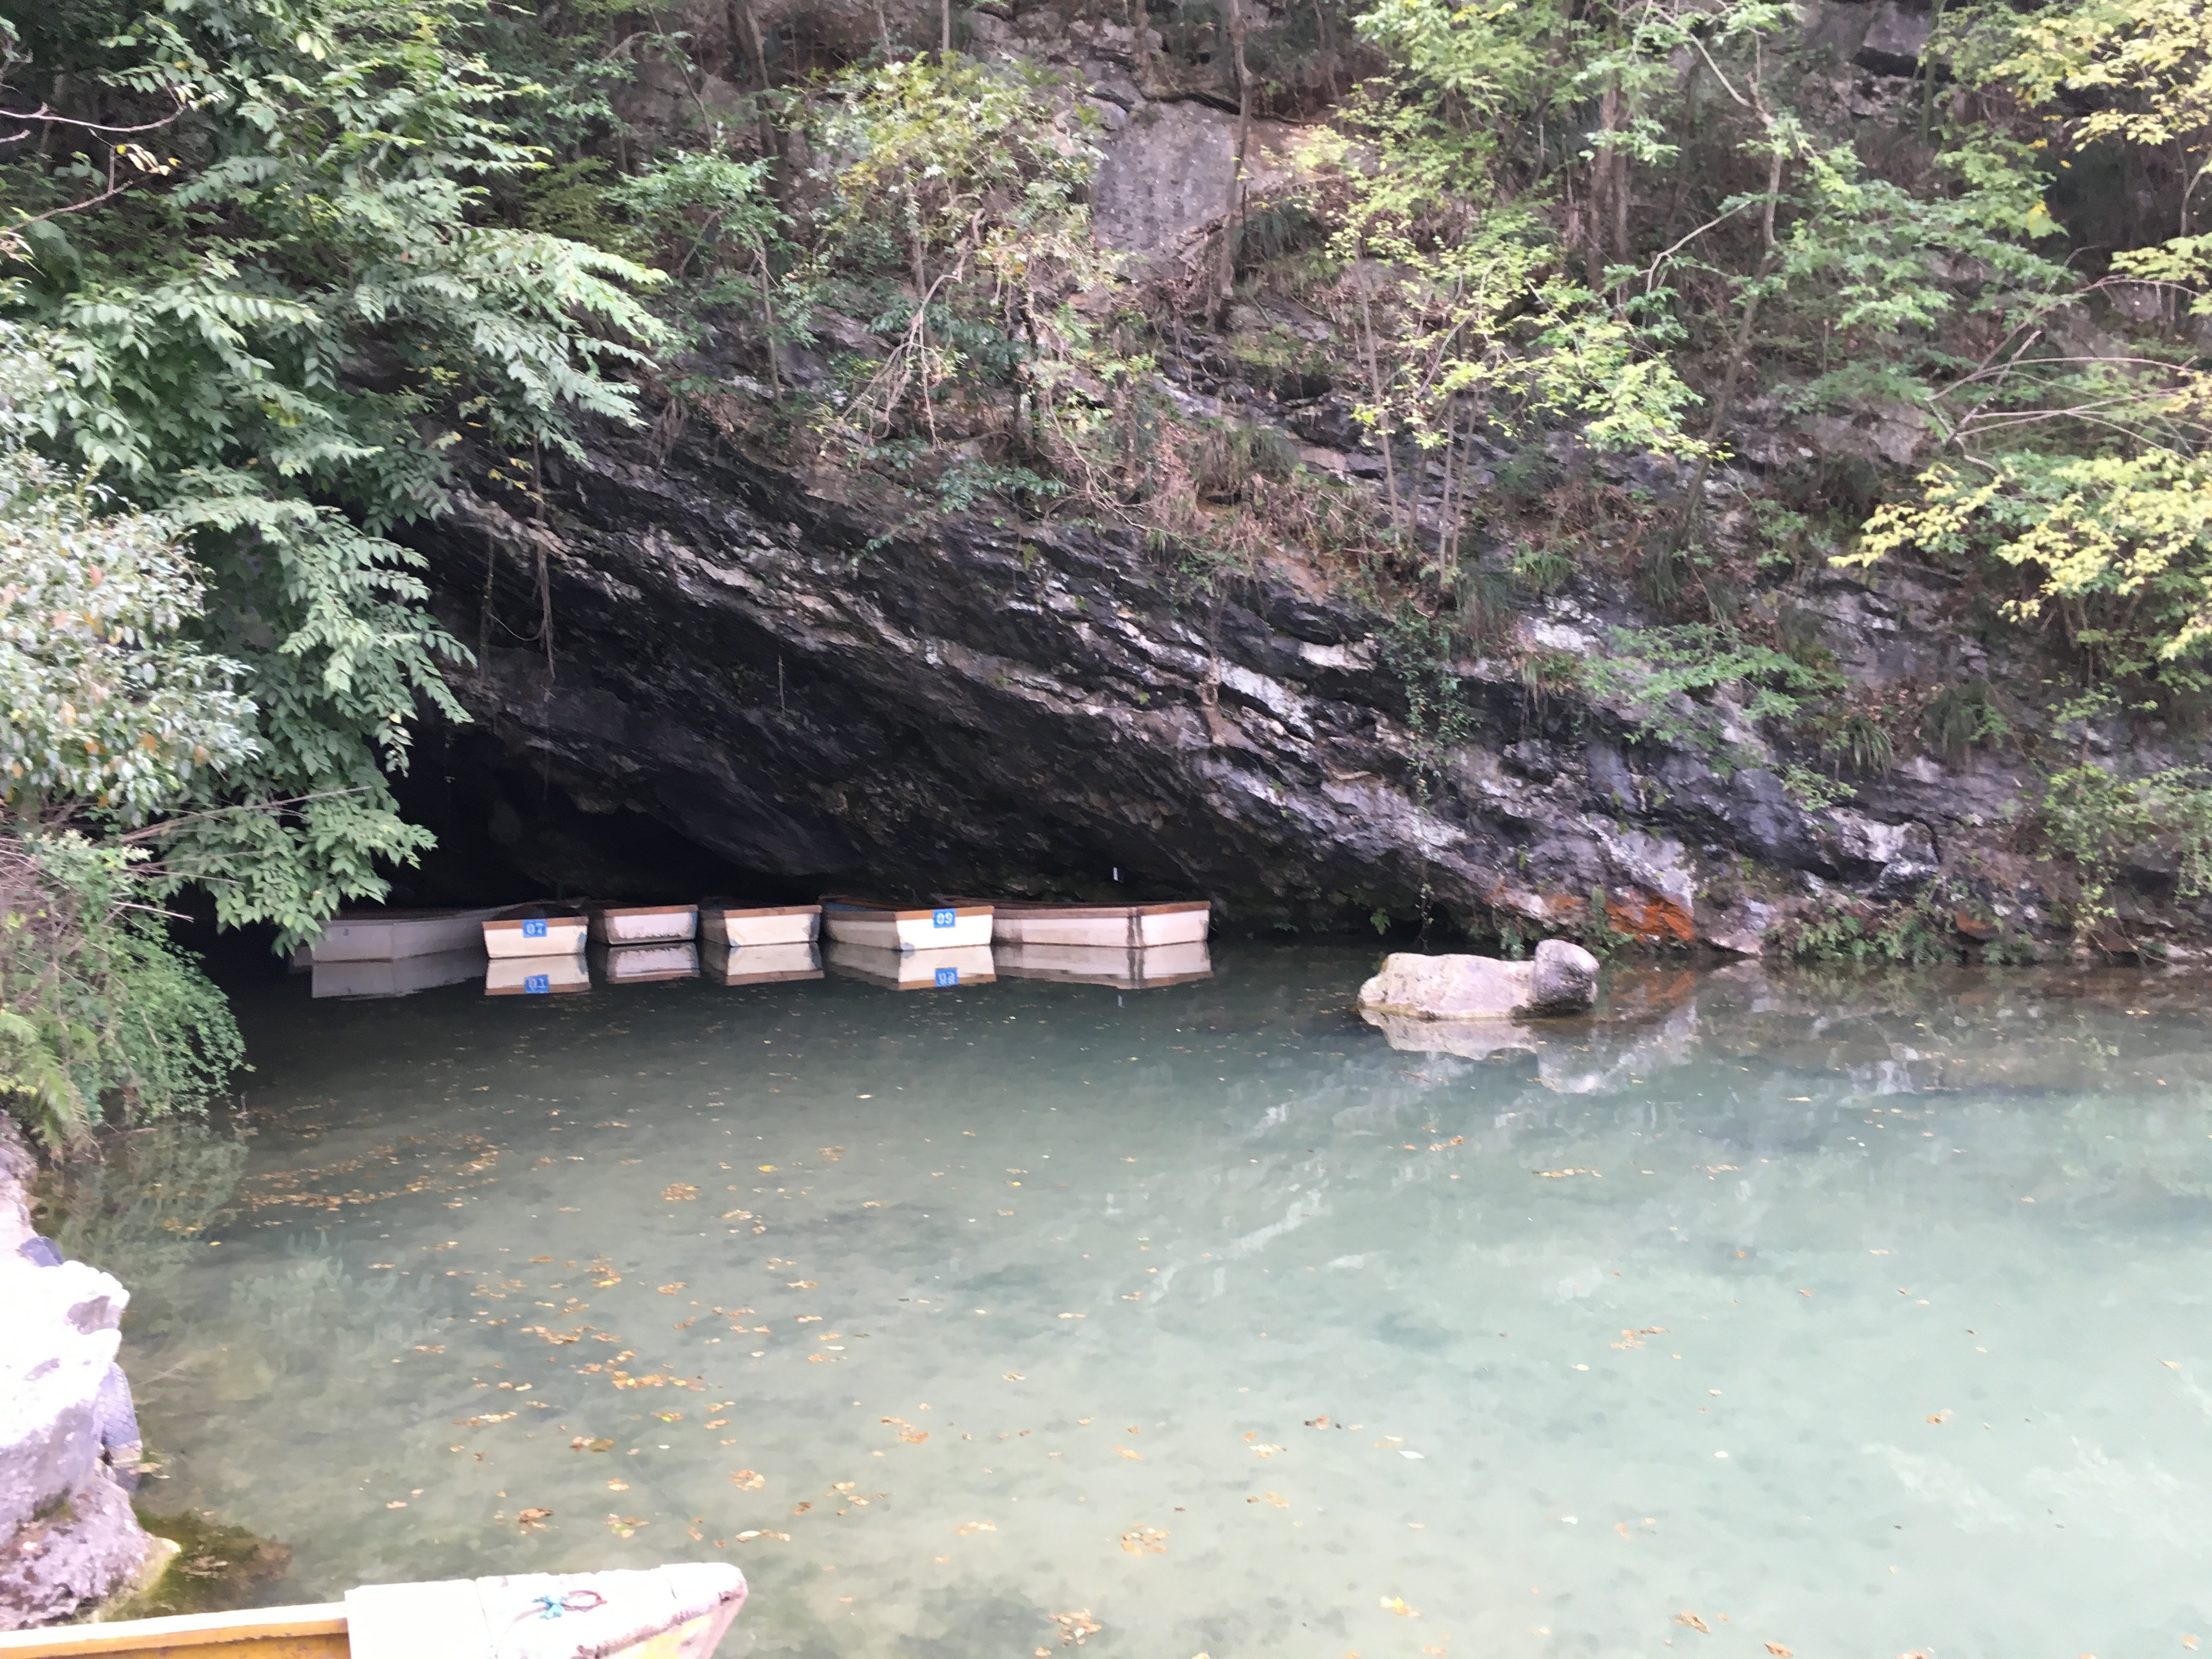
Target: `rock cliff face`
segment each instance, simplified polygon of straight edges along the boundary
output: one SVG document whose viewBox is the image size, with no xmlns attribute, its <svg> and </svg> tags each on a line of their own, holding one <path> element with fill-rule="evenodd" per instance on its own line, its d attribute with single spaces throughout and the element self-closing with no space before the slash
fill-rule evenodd
<svg viewBox="0 0 2212 1659">
<path fill-rule="evenodd" d="M 1853 805 L 1808 813 L 1764 767 L 1720 773 L 1691 748 L 1656 744 L 1585 696 L 1541 695 L 1509 654 L 1449 663 L 1468 729 L 1446 755 L 1430 756 L 1383 619 L 1287 571 L 1206 592 L 1182 584 L 1159 556 L 1092 531 L 938 520 L 919 532 L 848 498 L 846 480 L 791 477 L 705 439 L 659 453 L 644 440 L 604 434 L 586 466 L 550 470 L 544 514 L 521 520 L 473 494 L 424 541 L 447 623 L 484 657 L 455 687 L 477 721 L 422 763 L 461 805 L 428 819 L 451 838 L 489 837 L 533 881 L 643 892 L 714 879 L 790 893 L 828 884 L 897 890 L 1112 890 L 1214 894 L 1232 921 L 1334 928 L 1432 911 L 1474 933 L 1572 933 L 1597 925 L 1651 942 L 1754 952 L 1776 915 L 1833 893 L 1905 896 L 1960 848 L 1973 848 L 1998 902 L 2036 914 L 2033 873 L 2005 863 L 1995 831 L 2021 779 L 1987 756 L 1953 770 L 1923 758 L 1862 787 Z M 1838 577 L 1811 586 L 1849 671 L 1862 680 L 1965 671 L 1922 612 L 1937 592 L 1900 576 L 1880 593 Z M 1606 597 L 1573 586 L 1521 621 L 1522 644 L 1587 653 L 1605 649 Z M 605 855 L 612 845 L 659 848 L 624 860 Z"/>
<path fill-rule="evenodd" d="M 150 1542 L 102 1460 L 103 1388 L 114 1364 L 127 1293 L 113 1278 L 79 1261 L 38 1266 L 18 1250 L 32 1236 L 24 1195 L 32 1161 L 13 1124 L 0 1114 L 0 1309 L 5 1309 L 8 1331 L 0 1344 L 0 1632 L 59 1620 L 132 1584 L 146 1559 Z"/>
<path fill-rule="evenodd" d="M 422 535 L 443 617 L 483 658 L 455 687 L 479 724 L 433 738 L 406 797 L 450 849 L 397 896 L 440 902 L 544 889 L 678 896 L 720 885 L 787 898 L 835 886 L 1215 896 L 1231 921 L 1311 929 L 1439 916 L 1474 934 L 1622 933 L 1654 944 L 1757 952 L 1778 921 L 1915 895 L 1936 874 L 1974 900 L 1959 937 L 2060 943 L 2063 896 L 2005 834 L 2033 778 L 2007 753 L 1977 750 L 1948 765 L 1923 756 L 1855 782 L 1847 803 L 1808 811 L 1784 787 L 1784 756 L 1725 702 L 1686 711 L 1727 740 L 1732 765 L 1623 708 L 1546 684 L 1533 663 L 1603 659 L 1617 628 L 1650 624 L 1626 579 L 1577 575 L 1477 654 L 1423 663 L 1403 632 L 1293 556 L 1253 577 L 1200 589 L 1130 534 L 920 515 L 846 477 L 799 475 L 696 422 L 645 437 L 599 432 L 585 465 L 550 467 L 543 507 L 520 519 L 478 493 Z M 1166 273 L 1200 258 L 1233 166 L 1220 64 L 1139 66 L 1127 26 L 989 6 L 972 14 L 979 48 L 1048 60 L 1073 75 L 1106 130 L 1094 221 L 1102 237 Z M 2035 688 L 2055 672 L 2025 644 L 1978 641 L 1950 577 L 1889 567 L 1875 587 L 1821 568 L 1792 579 L 1788 610 L 1831 650 L 1862 702 L 1973 681 Z M 1162 364 L 1169 393 L 1194 415 L 1275 428 L 1310 465 L 1354 478 L 1382 471 L 1340 392 L 1280 376 L 1262 387 L 1237 379 L 1237 336 L 1322 339 L 1325 323 L 1261 302 L 1232 307 L 1222 337 L 1199 328 Z M 1740 465 L 1711 481 L 1717 535 L 1777 471 L 1817 459 L 1900 468 L 1919 457 L 1925 424 L 1899 407 L 1803 423 L 1750 398 L 1734 436 Z M 1908 92 L 1928 18 L 1911 5 L 1832 0 L 1805 9 L 1808 48 L 1829 54 L 1838 125 L 1875 118 Z M 2206 931 L 2168 860 L 2124 873 L 2117 944 L 2149 939 L 2185 952 Z M 2091 751 L 2133 773 L 2203 759 L 2203 745 L 2116 724 L 2090 734 Z M 683 373 L 746 398 L 760 390 L 710 344 Z M 1257 175 L 1277 167 L 1296 130 L 1262 120 L 1253 149 Z M 1563 441 L 1551 459 L 1567 471 L 1592 465 Z M 1606 487 L 1667 484 L 1627 469 Z"/>
</svg>

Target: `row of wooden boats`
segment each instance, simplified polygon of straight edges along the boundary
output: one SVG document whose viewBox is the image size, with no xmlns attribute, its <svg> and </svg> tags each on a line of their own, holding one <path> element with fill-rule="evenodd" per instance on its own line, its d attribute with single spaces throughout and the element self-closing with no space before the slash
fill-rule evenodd
<svg viewBox="0 0 2212 1659">
<path fill-rule="evenodd" d="M 610 951 L 694 943 L 732 951 L 812 946 L 822 940 L 905 955 L 996 946 L 1063 946 L 1130 951 L 1205 943 L 1211 924 L 1207 901 L 1139 904 L 1051 903 L 989 901 L 947 895 L 913 904 L 832 894 L 812 906 L 743 907 L 714 899 L 690 904 L 629 906 L 548 902 L 489 909 L 391 912 L 342 916 L 329 923 L 310 952 L 312 965 L 405 960 L 460 951 L 477 945 L 493 961 L 579 955 L 592 946 Z"/>
<path fill-rule="evenodd" d="M 943 988 L 991 983 L 1000 977 L 1098 985 L 1125 990 L 1155 988 L 1211 977 L 1210 953 L 1205 942 L 1134 947 L 1053 945 L 975 945 L 909 951 L 834 940 L 828 942 L 733 947 L 712 941 L 680 940 L 529 956 L 489 957 L 481 947 L 384 961 L 345 961 L 313 964 L 313 994 L 318 998 L 390 997 L 481 979 L 487 995 L 572 994 L 589 990 L 594 984 L 623 985 L 696 978 L 726 986 L 746 986 L 841 975 L 897 989 Z"/>
</svg>

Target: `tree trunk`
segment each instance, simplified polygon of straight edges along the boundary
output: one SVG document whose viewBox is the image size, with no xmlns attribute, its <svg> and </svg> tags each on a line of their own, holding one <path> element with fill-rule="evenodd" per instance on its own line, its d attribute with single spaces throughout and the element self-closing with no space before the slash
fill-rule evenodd
<svg viewBox="0 0 2212 1659">
<path fill-rule="evenodd" d="M 1252 88 L 1246 62 L 1247 27 L 1242 0 L 1227 0 L 1227 13 L 1239 102 L 1231 173 L 1225 204 L 1218 275 L 1215 316 L 1217 325 L 1224 319 L 1233 293 L 1236 255 L 1242 238 L 1246 189 L 1245 173 L 1253 112 Z"/>
</svg>

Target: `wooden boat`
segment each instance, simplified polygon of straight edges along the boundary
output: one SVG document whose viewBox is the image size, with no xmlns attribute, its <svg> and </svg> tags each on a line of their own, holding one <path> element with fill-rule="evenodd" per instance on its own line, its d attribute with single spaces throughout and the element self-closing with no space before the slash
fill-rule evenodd
<svg viewBox="0 0 2212 1659">
<path fill-rule="evenodd" d="M 482 939 L 487 955 L 495 958 L 580 953 L 586 947 L 588 923 L 580 908 L 561 903 L 543 902 L 507 908 L 481 924 Z"/>
<path fill-rule="evenodd" d="M 1210 928 L 1210 900 L 1139 904 L 1103 904 L 988 901 L 994 911 L 993 943 L 1012 945 L 1051 945 L 1139 948 L 1204 942 Z M 962 905 L 986 903 L 973 899 L 945 898 L 941 902 Z"/>
<path fill-rule="evenodd" d="M 698 927 L 698 906 L 692 904 L 633 907 L 588 906 L 590 939 L 593 943 L 613 946 L 641 945 L 693 939 Z"/>
<path fill-rule="evenodd" d="M 700 937 L 704 941 L 741 948 L 815 943 L 820 936 L 822 908 L 819 904 L 765 908 L 732 908 L 723 901 L 704 900 L 698 908 Z"/>
<path fill-rule="evenodd" d="M 699 971 L 698 951 L 692 940 L 684 940 L 614 946 L 593 945 L 591 954 L 592 964 L 607 984 L 631 984 L 696 977 Z"/>
<path fill-rule="evenodd" d="M 580 952 L 546 957 L 490 957 L 485 967 L 485 994 L 489 996 L 580 993 L 591 989 L 591 978 L 583 954 Z"/>
<path fill-rule="evenodd" d="M 727 986 L 820 979 L 824 976 L 820 946 L 811 942 L 774 945 L 752 945 L 735 948 L 709 940 L 701 945 L 702 969 L 708 981 Z"/>
<path fill-rule="evenodd" d="M 501 906 L 473 908 L 400 910 L 343 914 L 325 923 L 319 939 L 307 947 L 310 963 L 373 961 L 387 962 L 473 948 L 480 943 L 482 922 L 501 913 Z"/>
<path fill-rule="evenodd" d="M 1109 986 L 1120 990 L 1142 990 L 1205 980 L 1212 976 L 1209 951 L 1204 942 L 1138 948 L 1030 944 L 993 945 L 996 969 L 1002 976 Z"/>
<path fill-rule="evenodd" d="M 908 951 L 834 940 L 823 956 L 828 971 L 896 990 L 955 988 L 994 982 L 994 951 L 987 945 Z"/>
<path fill-rule="evenodd" d="M 905 952 L 988 945 L 992 939 L 993 907 L 986 902 L 960 901 L 933 905 L 899 904 L 848 896 L 825 896 L 821 903 L 822 926 L 832 941 Z"/>
<path fill-rule="evenodd" d="M 638 1571 L 525 1575 L 358 1587 L 338 1602 L 41 1628 L 0 1634 L 0 1659 L 708 1659 L 744 1602 L 748 1587 L 734 1565 L 705 1561 Z"/>
<path fill-rule="evenodd" d="M 343 960 L 317 963 L 312 967 L 312 994 L 313 998 L 377 998 L 402 996 L 428 988 L 477 979 L 485 972 L 487 958 L 480 942 L 480 930 L 472 930 L 473 935 L 463 948 L 430 955 L 411 956 L 393 960 Z"/>
</svg>

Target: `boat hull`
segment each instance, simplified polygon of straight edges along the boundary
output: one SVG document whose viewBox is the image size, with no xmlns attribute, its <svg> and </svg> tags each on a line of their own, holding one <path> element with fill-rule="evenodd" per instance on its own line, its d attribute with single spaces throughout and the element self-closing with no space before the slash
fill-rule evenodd
<svg viewBox="0 0 2212 1659">
<path fill-rule="evenodd" d="M 699 908 L 693 904 L 642 907 L 594 907 L 589 913 L 589 937 L 593 943 L 612 946 L 631 945 L 692 940 L 697 932 Z"/>
<path fill-rule="evenodd" d="M 993 938 L 995 944 L 1143 948 L 1203 943 L 1210 929 L 1210 902 L 1118 906 L 998 906 L 994 908 Z"/>
<path fill-rule="evenodd" d="M 991 983 L 996 979 L 993 952 L 988 944 L 903 952 L 891 949 L 833 939 L 823 957 L 828 971 L 895 990 L 948 989 Z"/>
<path fill-rule="evenodd" d="M 734 948 L 709 940 L 701 946 L 703 975 L 712 982 L 730 986 L 820 979 L 825 975 L 819 946 L 811 942 L 748 945 Z"/>
<path fill-rule="evenodd" d="M 777 946 L 814 944 L 820 937 L 822 907 L 818 905 L 758 908 L 733 908 L 705 904 L 699 910 L 700 936 L 703 941 L 735 947 Z"/>
<path fill-rule="evenodd" d="M 484 970 L 486 995 L 514 995 L 581 993 L 591 989 L 591 978 L 582 953 L 554 956 L 490 958 Z"/>
<path fill-rule="evenodd" d="M 359 1587 L 337 1603 L 88 1624 L 0 1633 L 0 1659 L 708 1659 L 744 1604 L 747 1591 L 742 1573 L 727 1563 L 681 1563 L 651 1570 L 556 1575 L 538 1574 Z"/>
<path fill-rule="evenodd" d="M 585 916 L 553 915 L 533 917 L 501 915 L 481 924 L 482 940 L 487 955 L 495 959 L 582 953 L 587 943 L 588 925 Z"/>
<path fill-rule="evenodd" d="M 391 962 L 471 948 L 479 945 L 481 923 L 499 915 L 502 906 L 466 909 L 405 911 L 337 917 L 325 925 L 320 935 L 309 948 L 310 963 L 316 964 L 355 962 Z"/>
<path fill-rule="evenodd" d="M 822 907 L 822 926 L 830 940 L 860 946 L 908 953 L 988 946 L 993 937 L 993 911 L 989 905 L 956 905 L 908 908 L 848 904 L 825 900 Z"/>
</svg>

